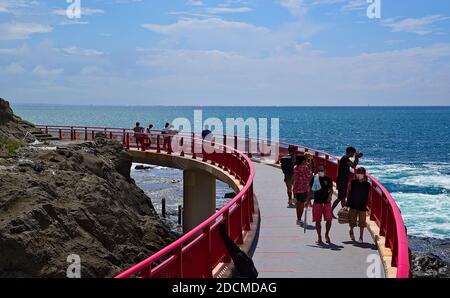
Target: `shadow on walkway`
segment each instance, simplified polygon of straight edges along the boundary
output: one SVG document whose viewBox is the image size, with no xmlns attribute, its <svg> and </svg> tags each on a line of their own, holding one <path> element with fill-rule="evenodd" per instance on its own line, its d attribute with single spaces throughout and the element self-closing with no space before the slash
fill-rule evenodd
<svg viewBox="0 0 450 298">
<path fill-rule="evenodd" d="M 368 243 L 364 242 L 365 243 L 361 243 L 354 241 L 349 240 L 351 241 L 346 241 L 342 242 L 343 244 L 352 245 L 359 248 L 366 249 L 377 250 L 377 246 L 376 245 L 372 243 Z"/>
</svg>

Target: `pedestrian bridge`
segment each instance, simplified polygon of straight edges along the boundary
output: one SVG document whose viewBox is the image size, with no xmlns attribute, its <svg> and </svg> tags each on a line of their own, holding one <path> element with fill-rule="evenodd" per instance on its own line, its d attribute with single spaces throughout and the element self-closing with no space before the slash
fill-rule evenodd
<svg viewBox="0 0 450 298">
<path fill-rule="evenodd" d="M 44 134 L 62 139 L 91 141 L 99 132 L 107 137 L 121 142 L 135 162 L 160 165 L 183 170 L 184 195 L 183 236 L 173 243 L 132 267 L 124 269 L 116 278 L 138 277 L 143 278 L 195 278 L 230 277 L 234 266 L 220 236 L 219 225 L 223 222 L 231 239 L 252 257 L 260 277 L 386 277 L 407 278 L 411 276 L 410 259 L 406 230 L 399 208 L 388 191 L 374 177 L 367 175 L 371 184 L 372 200 L 370 207 L 369 229 L 364 237 L 365 243 L 357 243 L 350 240 L 348 234 L 348 225 L 341 225 L 334 221 L 331 230 L 331 244 L 315 244 L 316 233 L 310 219 L 306 230 L 296 225 L 295 209 L 286 209 L 286 192 L 282 173 L 277 164 L 280 156 L 287 154 L 288 143 L 272 143 L 267 140 L 243 138 L 235 136 L 224 136 L 211 141 L 205 141 L 194 134 L 164 135 L 157 131 L 147 134 L 140 134 L 138 141 L 131 130 L 120 128 L 49 126 L 37 126 Z M 299 155 L 309 152 L 314 155 L 314 162 L 327 164 L 328 176 L 336 180 L 339 158 L 324 152 L 295 144 Z M 215 179 L 225 181 L 237 194 L 228 204 L 217 212 L 215 204 Z M 278 152 L 275 156 L 269 152 Z"/>
</svg>

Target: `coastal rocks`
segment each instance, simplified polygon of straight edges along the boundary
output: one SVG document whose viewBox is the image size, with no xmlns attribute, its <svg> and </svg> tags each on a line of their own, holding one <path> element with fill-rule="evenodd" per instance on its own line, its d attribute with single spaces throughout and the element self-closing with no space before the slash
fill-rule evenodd
<svg viewBox="0 0 450 298">
<path fill-rule="evenodd" d="M 418 253 L 412 255 L 412 263 L 413 273 L 414 277 L 421 278 L 450 278 L 450 269 L 449 264 L 444 262 L 438 256 L 431 254 L 422 254 Z"/>
<path fill-rule="evenodd" d="M 13 112 L 9 104 L 9 102 L 1 98 L 0 99 L 0 140 L 3 145 L 9 142 L 15 143 L 20 142 L 25 142 L 30 143 L 36 140 L 36 139 L 33 135 L 28 132 L 35 129 L 34 125 L 28 122 L 23 120 L 19 117 L 13 114 Z M 5 151 L 5 148 L 0 148 L 0 154 Z"/>
<path fill-rule="evenodd" d="M 430 277 L 439 278 L 450 278 L 450 239 L 443 239 L 427 238 L 410 236 L 408 240 L 412 253 L 412 268 L 414 276 L 420 278 Z"/>
<path fill-rule="evenodd" d="M 9 102 L 1 98 L 0 99 L 0 125 L 4 124 L 13 120 L 13 112 L 11 108 L 10 107 Z"/>
<path fill-rule="evenodd" d="M 16 159 L 0 159 L 0 168 L 5 169 L 0 171 L 0 277 L 65 277 L 69 265 L 67 261 L 68 255 L 78 255 L 81 260 L 81 277 L 111 277 L 142 260 L 176 239 L 167 226 L 161 222 L 148 197 L 134 183 L 130 176 L 131 160 L 120 144 L 110 140 L 100 138 L 88 143 L 72 145 L 54 150 L 38 150 L 18 149 Z"/>
</svg>

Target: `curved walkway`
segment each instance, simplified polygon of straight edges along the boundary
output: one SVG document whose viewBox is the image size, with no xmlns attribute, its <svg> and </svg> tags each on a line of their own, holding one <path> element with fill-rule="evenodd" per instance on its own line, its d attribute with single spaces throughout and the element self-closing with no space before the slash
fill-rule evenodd
<svg viewBox="0 0 450 298">
<path fill-rule="evenodd" d="M 341 278 L 353 277 L 362 278 L 367 277 L 367 268 L 371 263 L 366 262 L 370 254 L 378 255 L 377 247 L 366 229 L 364 244 L 353 243 L 348 237 L 348 225 L 341 225 L 335 219 L 330 233 L 332 244 L 319 246 L 315 244 L 316 232 L 312 224 L 311 207 L 308 211 L 308 228 L 305 235 L 303 228 L 296 225 L 296 210 L 287 208 L 287 202 L 286 189 L 283 180 L 283 175 L 280 169 L 259 163 L 254 163 L 255 170 L 254 189 L 259 206 L 261 219 L 261 223 L 258 243 L 253 258 L 256 267 L 260 273 L 259 278 L 298 277 L 305 278 L 311 277 L 330 278 L 334 277 Z M 381 273 L 384 278 L 384 270 L 381 266 Z"/>
</svg>

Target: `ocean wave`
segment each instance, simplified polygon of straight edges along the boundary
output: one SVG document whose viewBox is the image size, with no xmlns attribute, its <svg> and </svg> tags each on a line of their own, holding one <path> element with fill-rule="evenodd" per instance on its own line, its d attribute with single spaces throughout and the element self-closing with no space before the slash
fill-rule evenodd
<svg viewBox="0 0 450 298">
<path fill-rule="evenodd" d="M 430 194 L 416 193 L 394 192 L 392 195 L 402 212 L 405 223 L 408 228 L 408 233 L 411 235 L 427 237 L 444 238 L 450 238 L 450 194 Z"/>
</svg>

